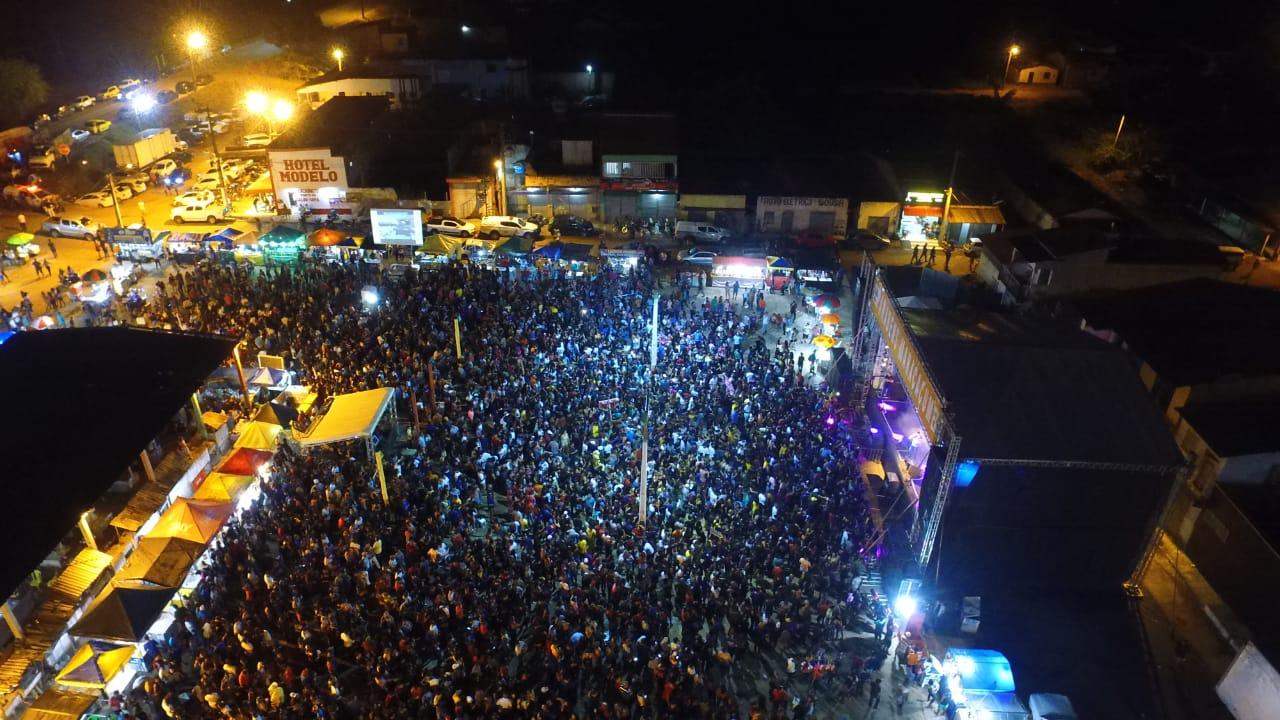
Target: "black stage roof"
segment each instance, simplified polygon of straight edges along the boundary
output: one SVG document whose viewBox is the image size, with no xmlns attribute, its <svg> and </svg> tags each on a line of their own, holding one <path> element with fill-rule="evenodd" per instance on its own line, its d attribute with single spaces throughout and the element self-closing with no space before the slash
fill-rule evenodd
<svg viewBox="0 0 1280 720">
<path fill-rule="evenodd" d="M 961 458 L 1084 463 L 1109 463 L 1170 469 L 1184 462 L 1169 431 L 1139 379 L 1137 366 L 1125 352 L 1071 327 L 1040 320 L 1032 321 L 1013 315 L 973 311 L 902 310 L 953 417 L 956 431 L 962 437 Z"/>
<path fill-rule="evenodd" d="M 0 481 L 10 513 L 0 527 L 0 547 L 5 550 L 0 565 L 0 591 L 7 597 L 74 526 L 80 514 L 94 504 L 217 366 L 231 353 L 234 339 L 166 333 L 130 328 L 88 328 L 19 333 L 0 346 L 0 376 L 7 380 L 2 394 L 5 411 L 0 414 Z"/>
<path fill-rule="evenodd" d="M 1251 377 L 1276 375 L 1280 366 L 1280 291 L 1211 279 L 1194 279 L 1073 300 L 1074 308 L 1092 329 L 1113 331 L 1143 361 L 1152 366 L 1159 378 L 1177 386 L 1194 385 L 1232 376 Z"/>
</svg>

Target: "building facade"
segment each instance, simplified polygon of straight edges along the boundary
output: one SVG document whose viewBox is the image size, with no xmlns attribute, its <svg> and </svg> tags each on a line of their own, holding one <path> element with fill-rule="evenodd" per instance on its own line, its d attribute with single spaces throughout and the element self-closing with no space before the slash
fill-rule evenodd
<svg viewBox="0 0 1280 720">
<path fill-rule="evenodd" d="M 846 198 L 812 197 L 790 197 L 762 196 L 757 198 L 755 216 L 757 228 L 763 232 L 790 233 L 804 231 L 813 231 L 828 234 L 843 234 L 847 231 L 849 202 Z"/>
</svg>

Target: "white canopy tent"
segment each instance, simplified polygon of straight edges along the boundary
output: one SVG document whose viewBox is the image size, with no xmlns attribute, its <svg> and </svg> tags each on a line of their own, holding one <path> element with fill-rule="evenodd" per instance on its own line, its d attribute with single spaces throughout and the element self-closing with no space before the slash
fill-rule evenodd
<svg viewBox="0 0 1280 720">
<path fill-rule="evenodd" d="M 373 433 L 385 413 L 390 409 L 394 418 L 395 410 L 393 401 L 395 392 L 394 388 L 380 388 L 335 396 L 327 412 L 305 432 L 295 432 L 295 438 L 303 448 L 362 438 L 371 446 Z M 372 458 L 372 447 L 369 454 Z"/>
</svg>

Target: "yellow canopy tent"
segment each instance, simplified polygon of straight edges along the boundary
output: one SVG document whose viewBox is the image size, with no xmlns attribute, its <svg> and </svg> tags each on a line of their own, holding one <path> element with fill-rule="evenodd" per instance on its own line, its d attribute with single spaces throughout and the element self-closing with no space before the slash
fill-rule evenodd
<svg viewBox="0 0 1280 720">
<path fill-rule="evenodd" d="M 176 537 L 207 544 L 234 510 L 233 503 L 219 501 L 178 498 L 168 510 L 166 510 L 150 533 L 150 537 Z"/>
<path fill-rule="evenodd" d="M 235 448 L 246 447 L 263 450 L 275 450 L 278 440 L 278 435 L 283 429 L 281 425 L 276 423 L 254 420 L 241 423 L 239 430 L 239 436 L 234 444 Z"/>
<path fill-rule="evenodd" d="M 178 587 L 185 578 L 191 566 L 204 550 L 204 545 L 187 539 L 172 537 L 145 537 L 140 540 L 124 565 L 115 577 L 120 580 L 138 580 L 162 586 Z"/>
<path fill-rule="evenodd" d="M 193 499 L 223 502 L 233 502 L 253 481 L 254 477 L 215 472 L 207 476 L 193 495 Z"/>
<path fill-rule="evenodd" d="M 103 641 L 91 640 L 80 648 L 57 676 L 56 680 L 59 684 L 70 687 L 97 689 L 105 687 L 108 681 L 127 663 L 134 653 L 135 649 L 132 645 L 120 645 Z"/>
</svg>

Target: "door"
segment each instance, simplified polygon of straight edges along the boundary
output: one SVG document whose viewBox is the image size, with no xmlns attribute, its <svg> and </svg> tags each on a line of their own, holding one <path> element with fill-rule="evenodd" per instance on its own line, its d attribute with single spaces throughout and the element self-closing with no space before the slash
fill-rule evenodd
<svg viewBox="0 0 1280 720">
<path fill-rule="evenodd" d="M 794 212 L 789 210 L 781 212 L 780 230 L 784 233 L 789 233 L 792 231 L 794 222 Z"/>
<path fill-rule="evenodd" d="M 833 232 L 835 228 L 835 221 L 836 217 L 834 212 L 812 212 L 809 217 L 809 229 L 826 234 Z"/>
</svg>

